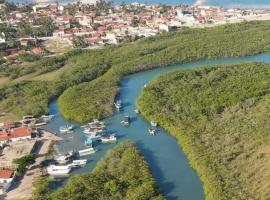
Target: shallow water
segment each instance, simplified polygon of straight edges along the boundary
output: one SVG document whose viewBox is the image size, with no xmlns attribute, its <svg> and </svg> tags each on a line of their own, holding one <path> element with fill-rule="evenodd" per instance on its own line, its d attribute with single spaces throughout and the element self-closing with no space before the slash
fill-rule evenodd
<svg viewBox="0 0 270 200">
<path fill-rule="evenodd" d="M 120 98 L 125 106 L 123 112 L 115 112 L 113 116 L 104 120 L 107 124 L 107 128 L 118 132 L 119 138 L 118 143 L 127 140 L 133 140 L 149 164 L 151 170 L 157 182 L 166 198 L 170 200 L 178 199 L 189 200 L 200 200 L 204 199 L 202 184 L 194 170 L 189 166 L 187 158 L 181 149 L 176 140 L 161 128 L 156 136 L 150 136 L 148 133 L 149 123 L 140 116 L 134 113 L 136 99 L 139 95 L 144 85 L 159 75 L 172 71 L 182 69 L 189 69 L 197 67 L 221 64 L 227 64 L 254 61 L 260 61 L 270 63 L 270 54 L 267 53 L 254 56 L 203 61 L 186 64 L 176 65 L 168 67 L 159 68 L 127 76 L 121 81 L 120 88 Z M 84 140 L 86 139 L 78 124 L 74 134 L 60 134 L 58 128 L 62 125 L 70 123 L 64 120 L 59 112 L 57 103 L 53 102 L 50 106 L 50 114 L 56 115 L 55 119 L 45 127 L 49 130 L 64 138 L 57 146 L 58 151 L 63 153 L 73 149 L 75 150 L 84 149 Z M 86 157 L 89 161 L 86 167 L 73 170 L 72 175 L 91 171 L 96 164 L 104 155 L 107 151 L 117 144 L 100 144 L 96 143 L 95 146 L 99 151 L 93 155 Z M 129 127 L 124 127 L 119 123 L 123 119 L 125 115 L 129 115 L 132 121 Z M 61 182 L 55 182 L 54 186 L 55 188 L 62 186 L 66 181 Z"/>
</svg>

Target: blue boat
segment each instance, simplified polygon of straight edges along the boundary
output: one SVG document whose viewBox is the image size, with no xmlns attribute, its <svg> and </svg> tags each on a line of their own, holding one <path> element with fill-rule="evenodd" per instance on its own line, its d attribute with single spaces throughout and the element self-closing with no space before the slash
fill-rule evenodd
<svg viewBox="0 0 270 200">
<path fill-rule="evenodd" d="M 85 141 L 85 146 L 90 147 L 92 147 L 92 144 L 93 142 L 91 138 L 87 138 Z"/>
</svg>

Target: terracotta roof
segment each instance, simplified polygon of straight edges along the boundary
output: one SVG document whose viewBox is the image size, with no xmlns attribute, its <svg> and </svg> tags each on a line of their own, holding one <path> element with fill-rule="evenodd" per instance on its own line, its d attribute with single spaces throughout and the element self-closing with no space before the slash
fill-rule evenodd
<svg viewBox="0 0 270 200">
<path fill-rule="evenodd" d="M 9 179 L 13 177 L 14 171 L 15 170 L 9 169 L 0 169 L 0 178 L 3 179 Z"/>
<path fill-rule="evenodd" d="M 0 131 L 0 140 L 4 140 L 4 141 L 9 139 L 18 138 L 22 137 L 31 136 L 32 132 L 31 129 L 30 129 L 26 127 L 22 127 L 18 128 L 15 128 L 9 131 L 6 130 Z"/>
</svg>

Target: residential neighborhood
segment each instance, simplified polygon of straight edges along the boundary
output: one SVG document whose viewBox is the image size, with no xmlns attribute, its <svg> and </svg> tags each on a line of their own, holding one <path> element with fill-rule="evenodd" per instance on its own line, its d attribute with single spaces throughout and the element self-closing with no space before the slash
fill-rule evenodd
<svg viewBox="0 0 270 200">
<path fill-rule="evenodd" d="M 0 36 L 0 43 L 2 48 L 5 48 L 5 54 L 1 56 L 6 60 L 29 60 L 42 56 L 49 56 L 55 53 L 63 53 L 57 50 L 64 46 L 63 49 L 67 50 L 71 48 L 96 48 L 105 45 L 116 45 L 120 43 L 133 41 L 145 37 L 151 37 L 162 32 L 168 32 L 187 27 L 201 28 L 211 26 L 228 23 L 234 23 L 246 20 L 263 20 L 270 19 L 270 11 L 266 10 L 240 9 L 225 9 L 221 7 L 201 6 L 183 6 L 149 5 L 138 3 L 114 5 L 110 2 L 100 1 L 82 1 L 72 4 L 61 4 L 57 3 L 45 4 L 16 5 L 17 7 L 10 13 L 1 15 L 1 22 L 2 32 Z M 0 6 L 3 11 L 8 7 L 4 4 Z"/>
</svg>

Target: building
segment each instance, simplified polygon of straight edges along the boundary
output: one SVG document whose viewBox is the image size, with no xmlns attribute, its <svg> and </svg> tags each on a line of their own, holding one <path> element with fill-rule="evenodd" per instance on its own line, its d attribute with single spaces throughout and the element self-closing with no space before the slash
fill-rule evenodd
<svg viewBox="0 0 270 200">
<path fill-rule="evenodd" d="M 4 169 L 0 169 L 0 195 L 2 195 L 6 193 L 6 192 L 9 188 L 10 187 L 15 176 L 15 170 L 6 168 L 2 168 Z"/>
<path fill-rule="evenodd" d="M 12 142 L 21 141 L 29 139 L 33 138 L 32 137 L 32 130 L 26 127 L 20 127 L 18 128 L 8 129 L 4 129 L 1 131 L 0 132 L 0 144 L 4 144 L 8 142 Z"/>
</svg>

